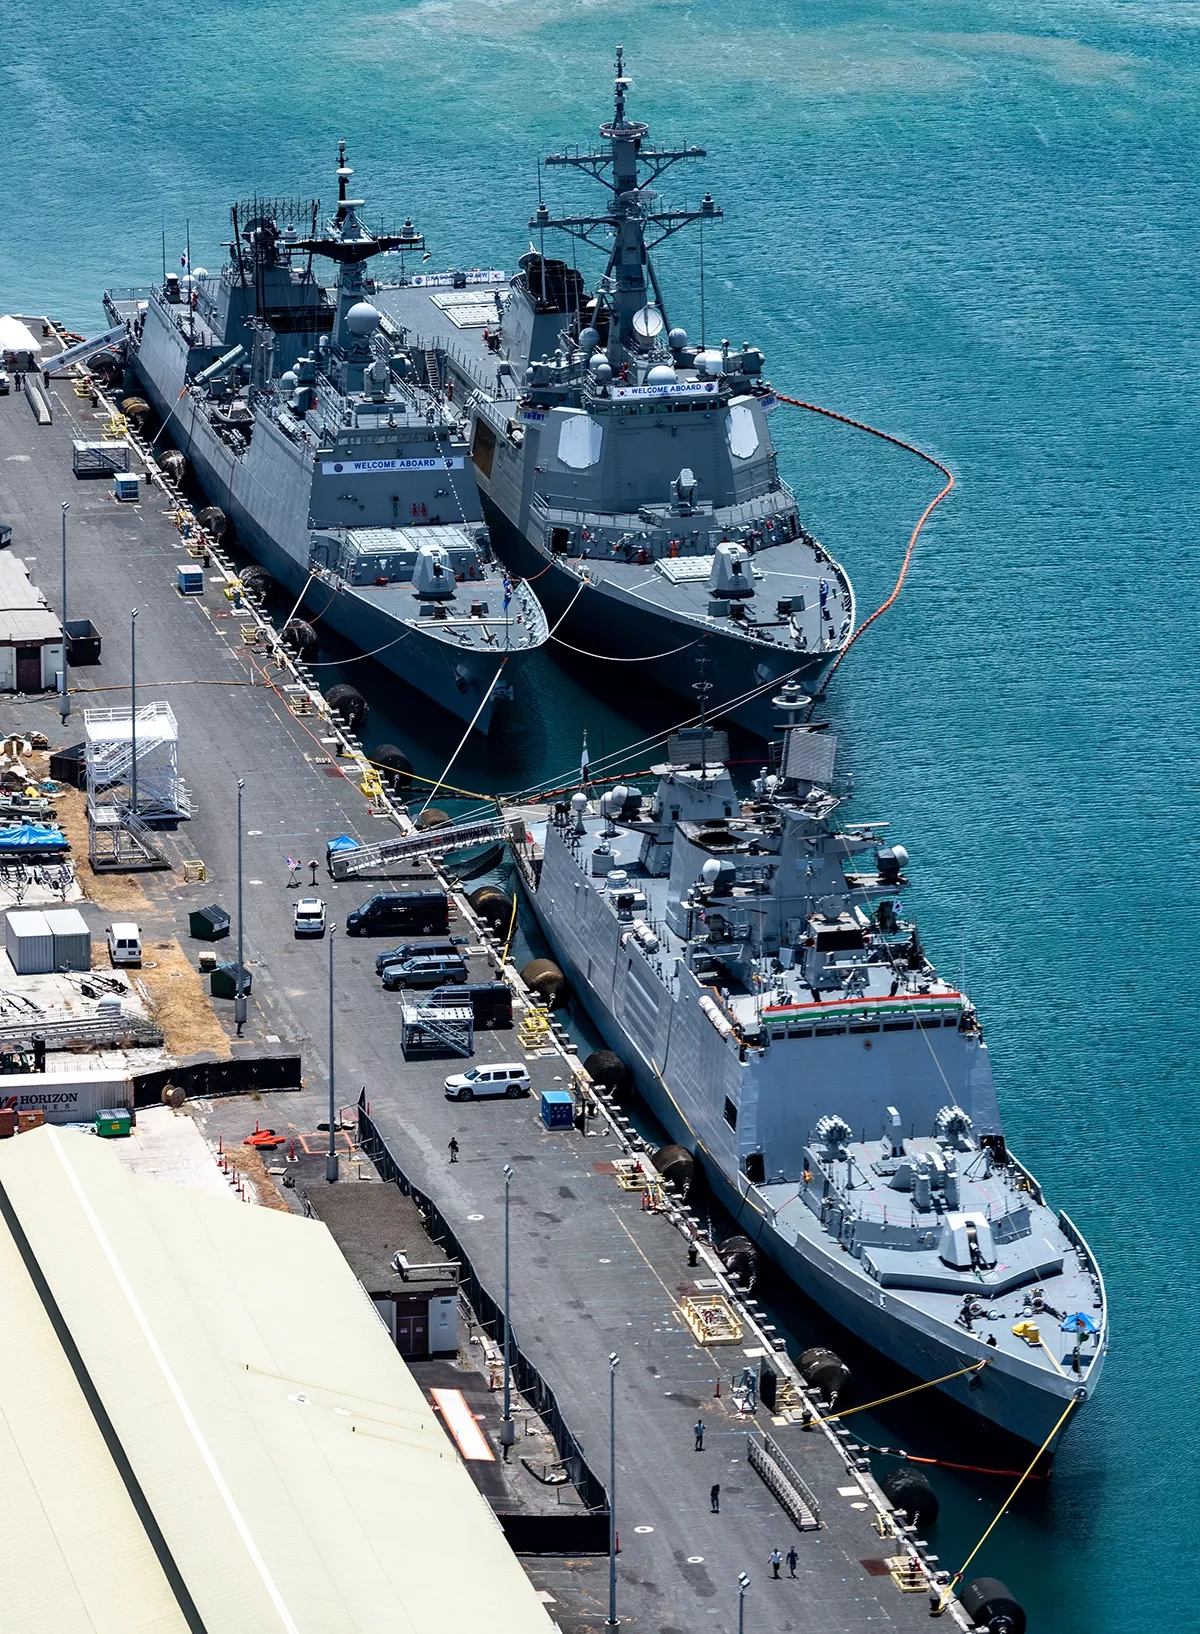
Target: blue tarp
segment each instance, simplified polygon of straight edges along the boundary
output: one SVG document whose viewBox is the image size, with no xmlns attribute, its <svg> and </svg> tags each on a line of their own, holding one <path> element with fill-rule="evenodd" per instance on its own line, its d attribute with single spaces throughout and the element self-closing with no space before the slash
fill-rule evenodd
<svg viewBox="0 0 1200 1634">
<path fill-rule="evenodd" d="M 327 842 L 327 855 L 346 851 L 359 849 L 359 841 L 351 836 L 343 834 L 335 837 Z"/>
<path fill-rule="evenodd" d="M 30 823 L 0 830 L 0 851 L 26 851 L 69 850 L 68 841 L 62 832 L 56 828 Z"/>
<path fill-rule="evenodd" d="M 1097 1325 L 1086 1313 L 1078 1312 L 1067 1315 L 1062 1322 L 1060 1331 L 1070 1333 L 1094 1334 L 1097 1330 Z"/>
</svg>

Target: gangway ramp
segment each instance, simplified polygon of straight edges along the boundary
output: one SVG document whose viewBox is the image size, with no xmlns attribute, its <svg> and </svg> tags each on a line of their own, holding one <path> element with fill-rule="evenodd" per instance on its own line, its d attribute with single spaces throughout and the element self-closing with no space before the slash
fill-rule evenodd
<svg viewBox="0 0 1200 1634">
<path fill-rule="evenodd" d="M 509 838 L 509 822 L 502 814 L 497 813 L 490 817 L 440 826 L 353 849 L 333 851 L 328 860 L 334 880 L 343 880 L 372 874 L 399 864 L 421 861 L 468 847 Z"/>
</svg>

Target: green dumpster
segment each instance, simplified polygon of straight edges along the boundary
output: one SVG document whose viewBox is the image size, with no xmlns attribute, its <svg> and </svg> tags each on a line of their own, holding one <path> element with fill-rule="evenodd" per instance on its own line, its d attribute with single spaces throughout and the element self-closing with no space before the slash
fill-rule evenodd
<svg viewBox="0 0 1200 1634">
<path fill-rule="evenodd" d="M 131 1134 L 132 1120 L 130 1110 L 126 1108 L 100 1109 L 95 1116 L 95 1133 L 103 1138 L 116 1138 L 127 1137 Z"/>
<path fill-rule="evenodd" d="M 210 992 L 213 997 L 231 999 L 236 998 L 236 965 L 232 962 L 219 964 L 212 972 L 210 979 Z M 241 989 L 244 994 L 250 994 L 252 985 L 252 972 L 246 966 L 242 966 Z"/>
</svg>

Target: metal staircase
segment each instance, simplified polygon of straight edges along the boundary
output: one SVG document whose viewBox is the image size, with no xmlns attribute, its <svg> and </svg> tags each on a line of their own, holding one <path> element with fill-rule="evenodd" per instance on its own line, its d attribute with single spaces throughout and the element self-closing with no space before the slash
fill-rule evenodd
<svg viewBox="0 0 1200 1634">
<path fill-rule="evenodd" d="M 463 823 L 445 825 L 352 850 L 334 852 L 330 859 L 330 869 L 336 881 L 354 878 L 398 863 L 417 861 L 470 846 L 507 838 L 509 834 L 508 820 L 497 814 L 491 817 Z"/>
<path fill-rule="evenodd" d="M 435 1053 L 448 1052 L 468 1058 L 473 1053 L 474 1017 L 473 1009 L 468 1003 L 462 1007 L 437 1007 L 426 1002 L 418 1005 L 403 1004 L 401 1008 L 402 1018 L 402 1051 L 407 1059 L 411 1054 L 424 1052 Z"/>
<path fill-rule="evenodd" d="M 17 1022 L 0 1025 L 0 1049 L 32 1049 L 35 1036 L 43 1039 L 49 1050 L 71 1049 L 79 1046 L 112 1047 L 125 1043 L 145 1047 L 160 1047 L 164 1041 L 162 1029 L 144 1017 L 123 1013 L 119 1015 L 53 1019 L 34 1015 Z"/>
<path fill-rule="evenodd" d="M 440 393 L 442 387 L 440 359 L 437 350 L 428 347 L 425 352 L 425 358 L 429 388 L 435 394 Z"/>
<path fill-rule="evenodd" d="M 775 1440 L 764 1432 L 760 1442 L 752 1431 L 747 1437 L 748 1460 L 799 1530 L 821 1529 L 819 1503 L 812 1491 Z"/>
</svg>

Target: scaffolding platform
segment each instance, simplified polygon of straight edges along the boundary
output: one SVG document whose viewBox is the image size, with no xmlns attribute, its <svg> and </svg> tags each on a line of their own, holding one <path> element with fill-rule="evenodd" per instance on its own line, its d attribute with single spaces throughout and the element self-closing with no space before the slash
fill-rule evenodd
<svg viewBox="0 0 1200 1634">
<path fill-rule="evenodd" d="M 474 1052 L 474 1012 L 470 1005 L 440 1008 L 429 1004 L 406 1004 L 401 1005 L 402 1025 L 401 1047 L 406 1059 L 414 1055 L 447 1053 L 469 1058 Z"/>
<path fill-rule="evenodd" d="M 87 786 L 89 809 L 107 805 L 127 807 L 143 820 L 183 819 L 191 816 L 191 800 L 178 771 L 178 730 L 175 715 L 168 702 L 158 701 L 137 707 L 136 717 L 130 708 L 88 709 L 84 714 Z M 136 800 L 133 791 L 136 764 Z"/>
</svg>

